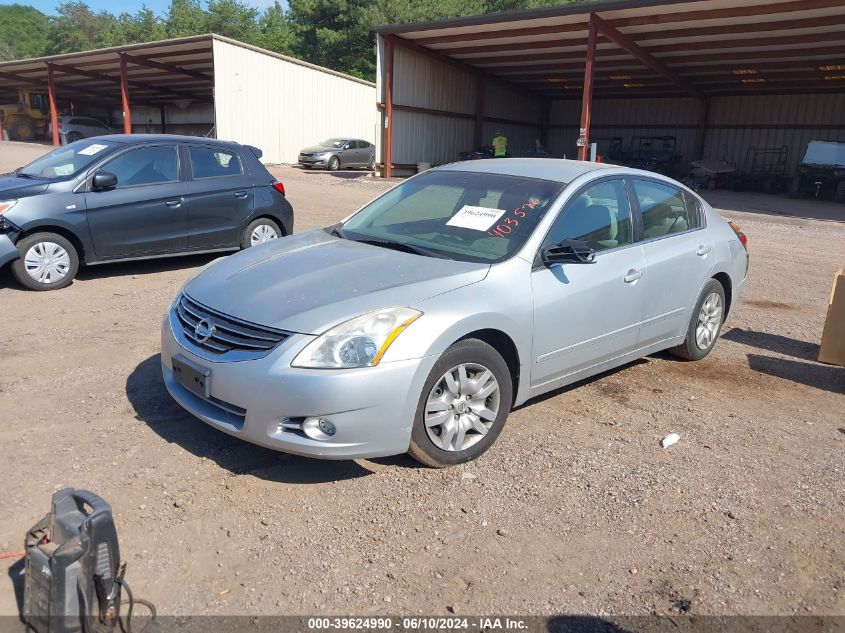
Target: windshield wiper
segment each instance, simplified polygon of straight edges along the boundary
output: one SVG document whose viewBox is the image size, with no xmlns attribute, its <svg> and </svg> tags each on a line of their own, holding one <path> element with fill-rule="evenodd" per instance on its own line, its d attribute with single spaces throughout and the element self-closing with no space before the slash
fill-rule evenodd
<svg viewBox="0 0 845 633">
<path fill-rule="evenodd" d="M 37 177 L 31 174 L 30 174 L 23 172 L 17 172 L 17 176 L 22 178 L 33 179 L 37 179 Z"/>
<path fill-rule="evenodd" d="M 365 238 L 361 239 L 353 239 L 358 242 L 405 252 L 426 256 L 438 258 L 444 258 L 449 259 L 448 256 L 440 252 L 401 242 L 374 238 Z"/>
</svg>

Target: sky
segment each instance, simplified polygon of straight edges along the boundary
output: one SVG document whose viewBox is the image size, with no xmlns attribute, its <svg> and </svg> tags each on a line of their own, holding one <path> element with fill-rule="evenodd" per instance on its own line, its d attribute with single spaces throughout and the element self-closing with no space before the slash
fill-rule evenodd
<svg viewBox="0 0 845 633">
<path fill-rule="evenodd" d="M 138 10 L 143 3 L 157 14 L 164 14 L 169 6 L 169 0 L 147 0 L 140 2 L 123 4 L 114 2 L 114 0 L 87 0 L 87 4 L 95 11 L 107 10 L 113 13 L 127 12 L 132 13 Z M 63 0 L 19 0 L 15 2 L 11 0 L 0 0 L 0 5 L 20 4 L 33 6 L 44 13 L 55 15 L 55 7 Z M 273 4 L 274 0 L 245 0 L 246 4 L 262 9 Z M 281 5 L 286 6 L 287 2 L 283 0 Z"/>
</svg>

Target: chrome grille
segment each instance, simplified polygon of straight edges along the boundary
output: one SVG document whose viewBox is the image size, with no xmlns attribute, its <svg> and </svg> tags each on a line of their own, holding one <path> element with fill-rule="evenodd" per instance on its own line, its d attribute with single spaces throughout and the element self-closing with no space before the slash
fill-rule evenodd
<svg viewBox="0 0 845 633">
<path fill-rule="evenodd" d="M 291 335 L 287 332 L 255 324 L 225 315 L 195 301 L 183 293 L 178 300 L 174 311 L 184 337 L 194 346 L 205 352 L 206 356 L 214 357 L 218 360 L 243 360 L 261 358 Z M 202 322 L 209 326 L 210 334 L 207 338 L 197 334 L 197 326 Z"/>
</svg>

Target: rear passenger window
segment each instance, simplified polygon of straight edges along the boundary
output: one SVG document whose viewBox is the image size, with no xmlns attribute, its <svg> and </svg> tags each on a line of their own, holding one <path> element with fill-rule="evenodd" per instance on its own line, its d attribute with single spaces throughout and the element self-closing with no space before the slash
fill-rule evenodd
<svg viewBox="0 0 845 633">
<path fill-rule="evenodd" d="M 607 180 L 588 188 L 567 204 L 562 216 L 557 219 L 551 230 L 549 239 L 550 243 L 558 244 L 567 239 L 583 240 L 595 251 L 607 250 L 632 243 L 632 236 L 630 208 L 623 180 Z"/>
<path fill-rule="evenodd" d="M 192 169 L 192 175 L 194 179 L 210 178 L 224 176 L 239 175 L 243 173 L 239 157 L 235 153 L 215 148 L 191 146 L 189 151 Z"/>
<path fill-rule="evenodd" d="M 676 187 L 660 183 L 634 179 L 633 186 L 642 215 L 644 239 L 653 239 L 698 228 L 701 226 L 701 216 L 699 207 L 692 198 Z"/>
</svg>

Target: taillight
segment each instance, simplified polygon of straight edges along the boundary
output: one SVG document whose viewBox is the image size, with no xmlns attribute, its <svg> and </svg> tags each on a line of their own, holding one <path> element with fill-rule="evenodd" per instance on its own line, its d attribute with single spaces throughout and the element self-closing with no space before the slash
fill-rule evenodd
<svg viewBox="0 0 845 633">
<path fill-rule="evenodd" d="M 747 237 L 736 222 L 732 220 L 729 220 L 728 223 L 737 236 L 741 244 L 747 249 Z"/>
<path fill-rule="evenodd" d="M 61 130 L 63 129 L 63 125 L 60 121 L 57 126 L 58 130 L 62 131 Z"/>
<path fill-rule="evenodd" d="M 272 184 L 273 188 L 281 193 L 282 195 L 286 195 L 285 189 L 283 184 L 281 181 L 277 181 Z"/>
</svg>

